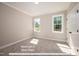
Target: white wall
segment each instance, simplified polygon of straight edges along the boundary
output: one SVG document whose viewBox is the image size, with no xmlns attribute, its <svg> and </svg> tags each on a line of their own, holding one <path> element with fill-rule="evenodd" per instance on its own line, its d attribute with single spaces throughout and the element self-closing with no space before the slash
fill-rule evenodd
<svg viewBox="0 0 79 59">
<path fill-rule="evenodd" d="M 0 4 L 0 46 L 3 46 L 7 44 L 15 42 L 19 40 L 21 40 L 28 37 L 31 37 L 32 33 L 32 17 L 19 11 L 12 8 L 8 6 L 1 3 Z"/>
<path fill-rule="evenodd" d="M 50 14 L 38 16 L 36 17 L 39 17 L 41 22 L 41 28 L 39 33 L 34 32 L 34 36 L 38 38 L 41 38 L 55 40 L 62 41 L 66 41 L 66 12 L 64 11 L 62 12 L 61 12 Z M 64 22 L 63 27 L 63 33 L 56 33 L 52 32 L 52 16 L 55 15 L 59 15 L 60 14 L 64 14 L 64 17 L 63 24 Z M 35 16 L 34 18 L 36 18 Z"/>
<path fill-rule="evenodd" d="M 77 13 L 77 10 L 79 10 L 79 3 L 77 3 L 68 14 L 67 17 L 68 21 L 67 22 L 67 32 L 68 42 L 70 46 L 74 53 L 79 55 L 79 53 L 77 53 L 77 49 L 79 48 L 79 32 L 77 32 L 77 29 L 79 31 L 79 13 Z M 72 32 L 70 35 L 69 32 Z"/>
<path fill-rule="evenodd" d="M 77 8 L 79 11 L 79 4 L 78 4 L 68 13 L 67 17 L 68 21 L 67 22 L 67 31 L 70 32 L 70 31 L 73 32 L 77 32 L 78 29 L 79 31 L 79 13 L 77 13 Z"/>
<path fill-rule="evenodd" d="M 79 11 L 79 4 L 77 3 L 70 11 L 67 15 L 67 32 L 68 42 L 70 42 L 69 37 L 69 32 L 76 33 L 77 33 L 77 30 L 79 30 L 79 13 L 77 14 L 76 10 L 77 12 L 77 8 Z"/>
</svg>

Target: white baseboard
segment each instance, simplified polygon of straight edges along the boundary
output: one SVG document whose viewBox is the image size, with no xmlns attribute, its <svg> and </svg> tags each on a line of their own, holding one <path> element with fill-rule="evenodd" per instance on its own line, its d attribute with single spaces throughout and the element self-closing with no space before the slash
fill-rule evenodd
<svg viewBox="0 0 79 59">
<path fill-rule="evenodd" d="M 5 48 L 13 45 L 25 40 L 33 38 L 31 37 L 33 36 L 29 36 L 27 37 L 14 42 L 1 46 L 0 49 L 4 49 Z"/>
<path fill-rule="evenodd" d="M 33 35 L 31 35 L 27 37 L 19 40 L 15 42 L 14 42 L 1 46 L 0 49 L 3 49 L 12 45 L 16 44 L 20 42 L 28 39 L 33 38 Z M 60 39 L 62 40 L 58 39 L 51 38 L 41 37 L 36 37 L 34 38 L 44 39 L 53 40 L 61 42 L 66 42 L 66 40 Z"/>
<path fill-rule="evenodd" d="M 52 40 L 62 42 L 67 42 L 67 40 L 65 39 L 61 39 L 53 38 L 41 37 L 35 36 L 35 38 L 44 39 Z"/>
<path fill-rule="evenodd" d="M 55 41 L 59 41 L 59 42 L 67 42 L 67 39 L 65 37 L 63 37 L 63 35 L 58 35 L 57 36 L 55 35 L 53 36 L 52 34 L 49 35 L 49 34 L 34 33 L 34 37 L 42 39 L 55 40 Z M 55 37 L 54 36 L 55 36 Z"/>
</svg>

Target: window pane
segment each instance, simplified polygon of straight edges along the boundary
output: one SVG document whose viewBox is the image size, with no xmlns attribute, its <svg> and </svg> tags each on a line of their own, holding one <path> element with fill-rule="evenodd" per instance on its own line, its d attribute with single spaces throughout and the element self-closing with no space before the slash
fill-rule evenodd
<svg viewBox="0 0 79 59">
<path fill-rule="evenodd" d="M 62 27 L 62 16 L 55 16 L 54 19 L 54 31 L 61 31 Z"/>
<path fill-rule="evenodd" d="M 54 17 L 54 24 L 57 24 L 57 17 Z"/>
<path fill-rule="evenodd" d="M 54 25 L 54 31 L 61 31 L 61 25 Z"/>
<path fill-rule="evenodd" d="M 40 30 L 40 18 L 36 18 L 35 20 L 34 18 L 34 31 L 39 32 Z"/>
<path fill-rule="evenodd" d="M 58 18 L 58 24 L 61 24 L 61 21 L 62 17 L 60 15 Z"/>
</svg>

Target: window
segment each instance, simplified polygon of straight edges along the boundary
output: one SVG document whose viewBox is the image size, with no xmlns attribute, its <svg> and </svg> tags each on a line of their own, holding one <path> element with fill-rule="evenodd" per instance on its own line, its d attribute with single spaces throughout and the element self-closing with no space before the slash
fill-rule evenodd
<svg viewBox="0 0 79 59">
<path fill-rule="evenodd" d="M 63 21 L 62 23 L 63 17 L 62 15 L 55 15 L 57 16 L 53 16 L 52 23 L 52 27 L 54 32 L 62 32 L 63 31 L 63 27 L 62 29 L 63 23 L 62 25 Z"/>
<path fill-rule="evenodd" d="M 36 32 L 40 32 L 40 18 L 35 18 L 34 21 L 34 31 Z"/>
</svg>

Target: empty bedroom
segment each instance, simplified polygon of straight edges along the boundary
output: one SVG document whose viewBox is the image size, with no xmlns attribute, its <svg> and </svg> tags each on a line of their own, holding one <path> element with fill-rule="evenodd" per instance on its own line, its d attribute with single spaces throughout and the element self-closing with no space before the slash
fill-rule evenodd
<svg viewBox="0 0 79 59">
<path fill-rule="evenodd" d="M 23 55 L 27 56 L 28 55 L 59 55 L 59 56 L 62 55 L 62 56 L 67 55 L 69 56 L 74 55 L 79 55 L 79 42 L 78 44 L 79 38 L 79 3 L 77 2 L 0 2 L 0 56 L 2 56 Z"/>
</svg>

